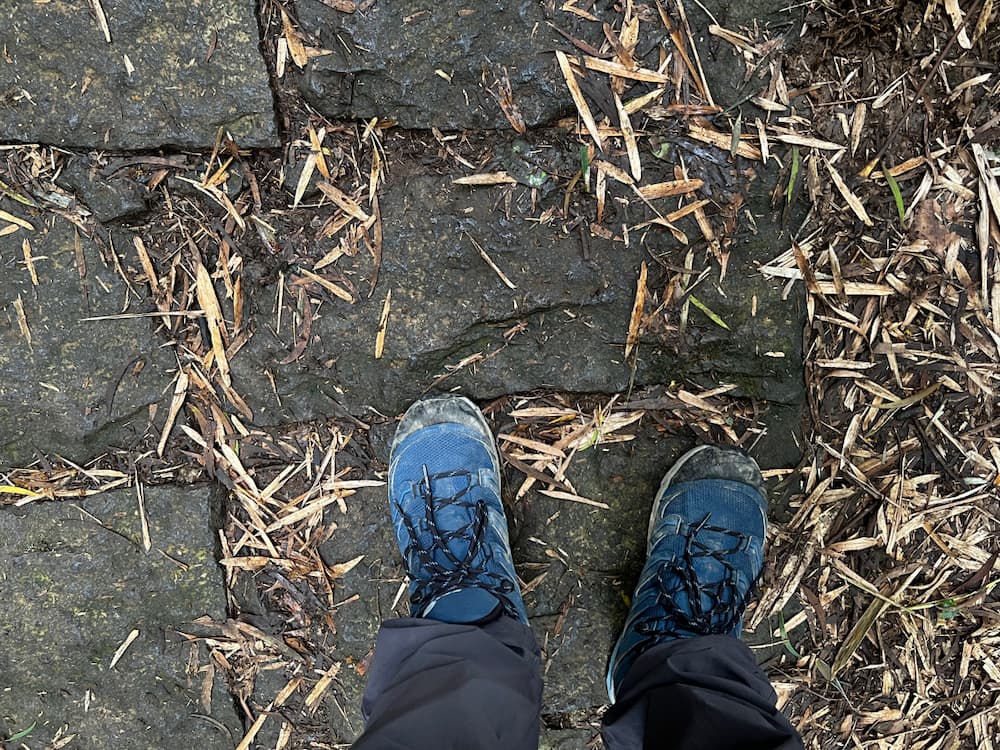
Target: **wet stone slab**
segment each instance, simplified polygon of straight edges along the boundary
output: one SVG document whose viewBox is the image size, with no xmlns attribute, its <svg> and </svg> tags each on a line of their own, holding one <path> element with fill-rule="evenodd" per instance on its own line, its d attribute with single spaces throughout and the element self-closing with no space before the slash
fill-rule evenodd
<svg viewBox="0 0 1000 750">
<path fill-rule="evenodd" d="M 67 147 L 102 149 L 213 148 L 220 127 L 228 130 L 242 147 L 272 147 L 278 145 L 272 96 L 267 69 L 259 50 L 259 33 L 253 0 L 167 0 L 154 6 L 140 0 L 102 2 L 111 39 L 108 43 L 89 3 L 55 0 L 44 3 L 5 3 L 0 6 L 0 45 L 6 53 L 0 59 L 0 141 L 51 143 Z"/>
<path fill-rule="evenodd" d="M 280 297 L 276 275 L 249 267 L 257 333 L 233 361 L 236 382 L 262 425 L 312 419 L 336 413 L 337 403 L 359 414 L 373 408 L 384 414 L 396 414 L 427 390 L 459 390 L 480 400 L 538 389 L 613 393 L 628 390 L 633 371 L 622 355 L 641 262 L 650 263 L 649 248 L 636 240 L 628 245 L 547 225 L 504 212 L 502 192 L 452 185 L 452 177 L 408 171 L 399 164 L 381 198 L 384 242 L 377 284 L 369 297 L 376 270 L 371 254 L 363 252 L 339 264 L 360 297 L 355 304 L 333 299 L 314 309 L 309 344 L 295 361 L 287 362 L 302 331 L 295 323 L 297 291 L 286 284 L 280 328 L 274 302 Z M 668 383 L 685 376 L 712 383 L 736 382 L 742 394 L 792 403 L 801 398 L 801 310 L 795 299 L 782 300 L 779 287 L 757 275 L 754 263 L 774 256 L 768 241 L 736 245 L 724 283 L 707 280 L 699 289 L 699 299 L 727 321 L 728 331 L 694 310 L 686 336 L 652 331 L 640 344 L 634 385 Z M 383 357 L 375 359 L 376 335 L 385 298 L 392 292 Z M 482 256 L 484 252 L 515 288 L 508 286 Z M 683 265 L 683 250 L 676 250 L 667 261 Z"/>
<path fill-rule="evenodd" d="M 220 674 L 212 672 L 203 646 L 188 644 L 176 632 L 198 617 L 225 618 L 226 599 L 222 573 L 215 560 L 211 500 L 214 491 L 206 488 L 148 488 L 144 494 L 151 549 L 144 552 L 136 495 L 133 490 L 116 491 L 74 503 L 42 503 L 0 510 L 0 576 L 6 604 L 0 618 L 0 735 L 5 738 L 34 724 L 34 730 L 21 742 L 29 748 L 47 748 L 54 737 L 76 735 L 70 747 L 115 750 L 176 747 L 232 749 L 241 735 L 241 726 Z M 111 661 L 121 645 L 135 629 L 139 634 L 112 668 Z"/>
<path fill-rule="evenodd" d="M 576 456 L 566 476 L 581 494 L 611 506 L 606 510 L 546 497 L 533 490 L 520 499 L 513 497 L 524 476 L 507 468 L 504 475 L 504 500 L 509 520 L 513 555 L 518 574 L 528 588 L 525 598 L 531 626 L 543 650 L 543 714 L 556 716 L 598 708 L 607 703 L 605 680 L 606 660 L 625 620 L 628 600 L 645 560 L 645 538 L 652 499 L 667 468 L 691 443 L 683 438 L 661 436 L 650 425 L 640 425 L 632 442 L 587 448 Z M 330 566 L 364 554 L 364 560 L 337 583 L 335 592 L 338 605 L 334 617 L 338 629 L 331 650 L 343 664 L 332 692 L 337 705 L 347 712 L 331 711 L 335 739 L 350 743 L 362 727 L 360 703 L 365 683 L 364 672 L 372 656 L 376 633 L 382 620 L 408 614 L 408 603 L 405 594 L 396 602 L 404 572 L 391 526 L 385 488 L 364 488 L 346 500 L 347 512 L 329 510 L 324 522 L 338 525 L 331 538 L 319 550 Z M 785 466 L 786 457 L 772 447 L 753 453 L 764 469 Z M 392 425 L 375 428 L 384 434 L 375 444 L 383 454 L 392 431 Z M 570 732 L 551 736 L 553 747 L 568 747 Z"/>
<path fill-rule="evenodd" d="M 366 10 L 353 13 L 339 12 L 320 0 L 301 0 L 297 5 L 299 23 L 312 41 L 330 53 L 310 61 L 297 85 L 310 104 L 331 118 L 392 119 L 405 128 L 478 129 L 509 129 L 513 124 L 498 100 L 506 99 L 529 129 L 573 113 L 553 52 L 560 48 L 571 55 L 580 51 L 553 28 L 557 27 L 592 47 L 605 44 L 600 25 L 586 21 L 559 3 L 543 3 L 538 0 L 504 0 L 487 4 L 453 0 L 429 4 L 414 0 L 377 4 Z M 715 0 L 687 9 L 708 83 L 716 101 L 727 106 L 745 102 L 743 69 L 733 47 L 706 33 L 710 22 L 732 29 L 765 25 L 775 34 L 789 32 L 802 11 L 788 11 L 782 0 L 755 0 L 739 4 Z M 587 4 L 587 12 L 617 28 L 621 16 L 616 3 L 601 0 Z M 609 105 L 606 92 L 584 79 L 579 83 L 594 112 Z M 651 8 L 641 28 L 651 41 L 667 37 Z M 657 45 L 643 42 L 638 49 L 647 67 L 658 68 Z"/>
<path fill-rule="evenodd" d="M 109 167 L 103 167 L 94 160 L 82 155 L 76 155 L 67 159 L 57 179 L 57 185 L 72 193 L 81 209 L 89 211 L 95 220 L 103 224 L 138 219 L 147 209 L 146 199 L 148 192 L 146 187 L 132 178 L 127 170 L 116 170 L 118 159 L 111 159 Z"/>
<path fill-rule="evenodd" d="M 405 128 L 465 129 L 469 128 L 508 129 L 512 126 L 497 99 L 503 86 L 509 85 L 510 94 L 524 123 L 529 127 L 546 123 L 567 112 L 566 88 L 551 50 L 565 45 L 561 37 L 546 24 L 558 15 L 536 0 L 504 0 L 487 3 L 451 0 L 429 3 L 412 0 L 376 4 L 367 11 L 350 14 L 337 11 L 317 0 L 302 0 L 297 4 L 300 24 L 331 54 L 311 60 L 299 83 L 303 95 L 320 111 L 333 118 L 392 119 Z"/>
<path fill-rule="evenodd" d="M 149 404 L 158 403 L 170 382 L 170 353 L 159 347 L 148 318 L 90 321 L 85 318 L 143 311 L 141 301 L 131 296 L 117 271 L 105 261 L 97 244 L 80 235 L 67 220 L 51 217 L 31 219 L 37 231 L 22 230 L 0 238 L 0 467 L 31 461 L 39 452 L 58 453 L 74 461 L 84 461 L 112 448 L 133 445 L 149 429 Z M 37 285 L 25 260 L 25 241 L 29 242 L 31 262 Z M 23 207 L 2 203 L 4 209 L 24 217 Z"/>
</svg>

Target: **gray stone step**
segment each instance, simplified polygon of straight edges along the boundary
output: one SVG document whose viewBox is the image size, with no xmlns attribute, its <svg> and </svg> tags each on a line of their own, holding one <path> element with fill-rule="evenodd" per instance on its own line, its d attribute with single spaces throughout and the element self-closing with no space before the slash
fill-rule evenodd
<svg viewBox="0 0 1000 750">
<path fill-rule="evenodd" d="M 142 0 L 96 3 L 104 10 L 111 39 L 109 43 L 88 3 L 60 1 L 5 3 L 0 8 L 0 45 L 6 56 L 0 63 L 0 141 L 47 143 L 73 148 L 106 149 L 213 148 L 220 127 L 228 130 L 242 147 L 273 147 L 279 145 L 268 72 L 260 52 L 260 39 L 254 0 L 166 0 L 153 6 Z"/>
<path fill-rule="evenodd" d="M 232 749 L 242 735 L 241 724 L 219 673 L 205 672 L 210 660 L 203 645 L 188 645 L 175 632 L 198 617 L 226 618 L 226 595 L 221 571 L 216 562 L 210 488 L 147 488 L 144 501 L 152 549 L 144 551 L 136 496 L 133 490 L 116 491 L 74 503 L 38 503 L 0 510 L 0 573 L 6 605 L 0 619 L 0 736 L 6 737 L 34 725 L 34 730 L 23 742 L 30 747 L 46 747 L 57 736 L 76 735 L 71 747 L 124 750 L 175 747 Z M 113 657 L 134 629 L 140 633 L 112 667 Z"/>
<path fill-rule="evenodd" d="M 18 204 L 3 199 L 0 207 L 34 223 L 36 231 L 21 230 L 0 238 L 0 468 L 32 460 L 40 452 L 61 454 L 74 461 L 85 461 L 113 447 L 128 447 L 146 432 L 149 421 L 148 406 L 159 401 L 170 384 L 171 355 L 153 335 L 150 318 L 90 321 L 85 318 L 147 311 L 144 300 L 133 297 L 112 263 L 106 263 L 97 246 L 63 218 L 34 216 Z M 28 241 L 37 284 L 33 282 L 24 253 L 23 241 Z M 19 321 L 18 303 L 23 310 L 24 320 Z M 22 321 L 30 335 L 30 343 L 22 329 Z M 80 256 L 75 246 L 79 236 Z"/>
<path fill-rule="evenodd" d="M 668 276 L 649 255 L 653 252 L 675 267 L 683 266 L 685 248 L 654 234 L 643 240 L 638 231 L 628 245 L 578 231 L 566 233 L 557 221 L 550 225 L 531 220 L 533 213 L 517 204 L 505 209 L 503 190 L 452 185 L 455 175 L 434 175 L 411 160 L 397 162 L 380 198 L 383 242 L 377 285 L 371 290 L 377 268 L 370 252 L 342 258 L 325 275 L 340 272 L 356 291 L 356 303 L 331 298 L 314 310 L 309 343 L 297 361 L 285 362 L 302 334 L 296 319 L 295 267 L 286 270 L 280 295 L 278 276 L 251 264 L 248 272 L 260 280 L 250 288 L 257 334 L 232 362 L 236 381 L 261 425 L 313 419 L 335 413 L 338 403 L 357 413 L 372 407 L 384 414 L 395 414 L 428 389 L 458 390 L 480 400 L 538 389 L 614 393 L 636 386 L 693 378 L 712 386 L 733 381 L 741 388 L 733 393 L 792 404 L 802 400 L 801 337 L 803 310 L 797 298 L 782 299 L 780 286 L 761 277 L 754 264 L 773 258 L 778 230 L 759 205 L 755 212 L 762 234 L 735 243 L 725 280 L 720 283 L 717 265 L 697 290 L 698 298 L 724 320 L 726 330 L 692 307 L 686 334 L 670 328 L 652 329 L 639 345 L 635 377 L 623 353 L 641 262 L 650 265 L 649 289 L 660 292 Z M 392 292 L 383 358 L 375 358 L 376 335 L 385 298 Z M 321 258 L 328 247 L 321 241 L 303 250 Z M 515 287 L 511 289 L 480 253 L 480 248 Z M 275 306 L 279 295 L 283 302 L 280 319 Z M 698 255 L 697 268 L 704 266 L 704 253 Z"/>
<path fill-rule="evenodd" d="M 589 747 L 594 733 L 589 730 L 573 729 L 542 729 L 538 750 L 583 750 Z M 598 744 L 597 748 L 604 747 Z"/>
</svg>

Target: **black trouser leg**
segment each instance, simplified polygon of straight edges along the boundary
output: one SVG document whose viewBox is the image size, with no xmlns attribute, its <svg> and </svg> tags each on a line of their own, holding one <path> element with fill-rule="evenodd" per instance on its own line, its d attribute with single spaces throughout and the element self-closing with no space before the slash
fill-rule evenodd
<svg viewBox="0 0 1000 750">
<path fill-rule="evenodd" d="M 352 747 L 358 750 L 537 750 L 542 691 L 539 649 L 530 628 L 513 619 L 502 617 L 482 625 L 456 625 L 425 619 L 405 618 L 384 623 L 379 633 L 363 701 L 366 730 Z"/>
<path fill-rule="evenodd" d="M 751 650 L 736 638 L 729 636 L 705 636 L 674 640 L 652 647 L 638 658 L 618 691 L 619 699 L 604 717 L 603 737 L 608 750 L 790 750 L 802 748 L 801 738 L 789 722 L 775 707 L 776 695 L 769 681 L 757 665 Z"/>
</svg>

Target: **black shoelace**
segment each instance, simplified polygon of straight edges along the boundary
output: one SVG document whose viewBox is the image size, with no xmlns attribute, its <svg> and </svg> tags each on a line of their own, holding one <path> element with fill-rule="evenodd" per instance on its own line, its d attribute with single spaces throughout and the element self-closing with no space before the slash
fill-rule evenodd
<svg viewBox="0 0 1000 750">
<path fill-rule="evenodd" d="M 683 554 L 661 564 L 656 576 L 658 588 L 656 604 L 667 613 L 665 618 L 657 613 L 655 607 L 650 608 L 647 618 L 636 624 L 636 631 L 651 637 L 724 634 L 732 632 L 743 614 L 751 586 L 745 591 L 740 591 L 737 568 L 731 562 L 730 555 L 747 547 L 750 537 L 741 533 L 709 524 L 710 513 L 699 523 L 680 530 L 680 535 L 685 543 Z M 721 580 L 709 583 L 699 580 L 696 570 L 699 558 L 712 558 L 726 570 Z M 701 532 L 711 532 L 733 539 L 733 545 L 721 550 L 698 539 Z M 679 594 L 683 594 L 687 601 L 687 607 L 677 604 Z M 704 607 L 703 600 L 708 600 L 708 606 Z"/>
<path fill-rule="evenodd" d="M 403 556 L 408 560 L 411 553 L 417 555 L 418 571 L 409 571 L 417 582 L 410 600 L 418 614 L 433 601 L 450 592 L 474 587 L 486 590 L 500 601 L 506 615 L 517 618 L 517 610 L 508 595 L 515 590 L 515 583 L 506 577 L 486 569 L 493 556 L 491 547 L 482 543 L 488 520 L 488 507 L 483 499 L 473 500 L 468 496 L 474 485 L 469 471 L 446 472 L 430 475 L 425 465 L 423 471 L 424 476 L 414 489 L 423 501 L 425 531 L 431 535 L 431 544 L 425 548 L 419 542 L 420 533 L 416 525 L 397 507 L 410 539 Z M 440 529 L 435 518 L 435 509 L 439 510 L 452 505 L 473 509 L 471 521 L 450 531 Z M 438 497 L 433 494 L 433 482 L 448 478 L 466 478 L 466 486 L 450 497 Z M 467 540 L 469 545 L 465 556 L 459 557 L 452 552 L 449 543 L 457 539 Z"/>
</svg>

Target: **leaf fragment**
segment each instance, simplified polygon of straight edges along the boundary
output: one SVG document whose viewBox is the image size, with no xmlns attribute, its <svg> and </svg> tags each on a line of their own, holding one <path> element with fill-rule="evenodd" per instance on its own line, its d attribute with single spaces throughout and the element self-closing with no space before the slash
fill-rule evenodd
<svg viewBox="0 0 1000 750">
<path fill-rule="evenodd" d="M 377 331 L 375 347 L 375 359 L 379 359 L 383 356 L 388 320 L 390 312 L 391 298 L 391 288 L 387 291 L 380 317 Z"/>
<path fill-rule="evenodd" d="M 569 89 L 572 98 L 580 116 L 595 143 L 603 153 L 604 145 L 591 111 L 580 89 L 566 55 L 561 51 L 556 51 L 556 57 L 561 71 Z"/>
<path fill-rule="evenodd" d="M 730 328 L 721 317 L 709 308 L 697 298 L 694 294 L 689 294 L 688 298 L 692 304 L 707 316 L 712 322 L 726 330 L 731 330 Z"/>
<path fill-rule="evenodd" d="M 635 298 L 630 318 L 625 348 L 625 358 L 627 359 L 633 351 L 638 340 L 639 334 L 647 291 L 646 283 L 647 279 L 647 267 L 645 262 L 642 262 L 637 283 Z"/>
</svg>

